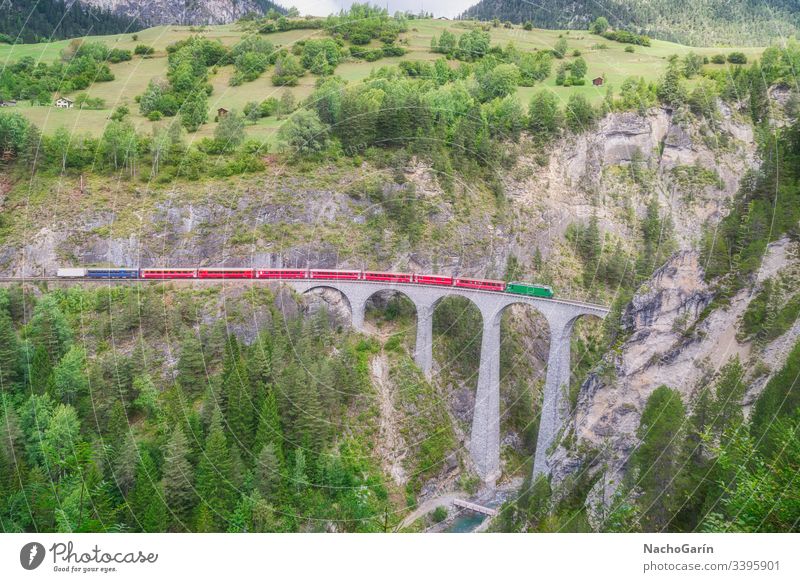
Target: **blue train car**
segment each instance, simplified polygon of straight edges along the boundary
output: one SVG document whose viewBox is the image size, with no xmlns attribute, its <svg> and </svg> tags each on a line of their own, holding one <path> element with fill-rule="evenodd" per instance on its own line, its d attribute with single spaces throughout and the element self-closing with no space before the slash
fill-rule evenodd
<svg viewBox="0 0 800 582">
<path fill-rule="evenodd" d="M 90 268 L 86 270 L 86 277 L 97 279 L 135 279 L 139 278 L 139 269 L 113 268 Z"/>
</svg>

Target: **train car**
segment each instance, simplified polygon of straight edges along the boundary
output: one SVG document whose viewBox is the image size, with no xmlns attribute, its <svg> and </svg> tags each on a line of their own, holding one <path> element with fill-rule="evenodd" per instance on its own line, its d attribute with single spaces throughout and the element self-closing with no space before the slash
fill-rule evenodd
<svg viewBox="0 0 800 582">
<path fill-rule="evenodd" d="M 456 278 L 454 285 L 457 287 L 475 289 L 495 291 L 504 291 L 506 286 L 505 281 L 488 280 L 465 278 Z"/>
<path fill-rule="evenodd" d="M 506 287 L 507 292 L 512 293 L 536 297 L 549 298 L 554 297 L 554 292 L 552 288 L 548 286 L 521 282 L 509 282 Z"/>
<path fill-rule="evenodd" d="M 361 271 L 343 270 L 311 270 L 309 273 L 309 278 L 314 279 L 345 280 L 359 280 L 361 275 Z"/>
<path fill-rule="evenodd" d="M 139 269 L 117 268 L 88 268 L 86 271 L 85 277 L 93 279 L 139 279 Z"/>
<path fill-rule="evenodd" d="M 204 279 L 252 279 L 254 275 L 254 270 L 250 268 L 201 268 L 197 270 L 197 278 Z"/>
<path fill-rule="evenodd" d="M 379 272 L 363 272 L 363 280 L 372 281 L 376 281 L 394 283 L 411 283 L 413 278 L 413 274 L 403 273 Z"/>
<path fill-rule="evenodd" d="M 197 273 L 196 269 L 190 268 L 148 268 L 146 269 L 141 269 L 140 271 L 142 279 L 181 279 L 196 278 Z"/>
<path fill-rule="evenodd" d="M 452 277 L 437 275 L 425 275 L 415 274 L 413 277 L 413 282 L 428 285 L 451 286 L 453 285 L 454 281 Z"/>
<path fill-rule="evenodd" d="M 308 279 L 308 271 L 304 269 L 255 269 L 255 277 L 259 279 Z"/>
<path fill-rule="evenodd" d="M 86 268 L 58 268 L 57 271 L 57 277 L 64 278 L 84 278 L 86 275 Z"/>
</svg>

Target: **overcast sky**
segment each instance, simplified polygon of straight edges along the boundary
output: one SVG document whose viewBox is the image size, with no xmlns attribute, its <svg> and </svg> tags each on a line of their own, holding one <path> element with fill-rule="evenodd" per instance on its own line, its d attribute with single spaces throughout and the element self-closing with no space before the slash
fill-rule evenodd
<svg viewBox="0 0 800 582">
<path fill-rule="evenodd" d="M 393 13 L 398 10 L 417 13 L 422 9 L 435 15 L 453 17 L 461 13 L 471 5 L 475 4 L 479 0 L 388 0 L 389 13 Z M 303 15 L 308 14 L 320 16 L 326 16 L 352 4 L 354 0 L 284 0 L 277 3 L 287 7 L 296 6 Z M 382 6 L 387 6 L 387 0 L 370 0 L 370 3 Z M 363 3 L 367 0 L 359 0 Z"/>
</svg>

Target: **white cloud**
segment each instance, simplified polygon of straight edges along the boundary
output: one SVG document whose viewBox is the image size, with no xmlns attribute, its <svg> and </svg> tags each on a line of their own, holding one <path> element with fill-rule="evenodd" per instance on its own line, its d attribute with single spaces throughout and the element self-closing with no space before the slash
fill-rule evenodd
<svg viewBox="0 0 800 582">
<path fill-rule="evenodd" d="M 479 0 L 388 0 L 372 0 L 370 3 L 388 7 L 390 13 L 397 11 L 409 11 L 415 13 L 424 10 L 438 16 L 444 16 L 453 17 L 458 15 L 470 6 L 474 4 Z M 287 0 L 278 3 L 288 7 L 295 6 L 303 14 L 309 14 L 319 16 L 326 16 L 332 13 L 336 13 L 352 4 L 354 0 Z"/>
</svg>

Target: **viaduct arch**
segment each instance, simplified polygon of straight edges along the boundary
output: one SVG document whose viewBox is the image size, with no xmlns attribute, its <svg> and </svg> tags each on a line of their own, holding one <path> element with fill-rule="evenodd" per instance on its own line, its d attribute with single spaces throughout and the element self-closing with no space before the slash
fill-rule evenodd
<svg viewBox="0 0 800 582">
<path fill-rule="evenodd" d="M 406 296 L 415 306 L 417 313 L 417 323 L 414 359 L 425 375 L 430 378 L 432 367 L 433 312 L 437 303 L 445 297 L 462 296 L 472 302 L 480 311 L 483 325 L 477 390 L 469 446 L 470 455 L 481 479 L 492 485 L 500 475 L 500 325 L 502 312 L 512 304 L 528 304 L 544 316 L 549 326 L 550 341 L 538 439 L 534 461 L 533 475 L 548 474 L 547 453 L 567 417 L 569 404 L 567 394 L 570 375 L 570 339 L 575 322 L 582 316 L 590 314 L 604 319 L 609 310 L 602 306 L 558 299 L 547 299 L 465 288 L 365 281 L 334 281 L 293 280 L 284 282 L 302 294 L 321 287 L 340 291 L 350 304 L 353 328 L 363 332 L 366 304 L 371 295 L 383 291 L 394 291 Z"/>
</svg>

